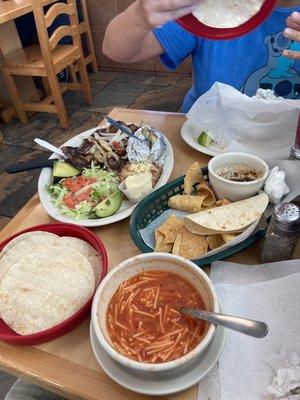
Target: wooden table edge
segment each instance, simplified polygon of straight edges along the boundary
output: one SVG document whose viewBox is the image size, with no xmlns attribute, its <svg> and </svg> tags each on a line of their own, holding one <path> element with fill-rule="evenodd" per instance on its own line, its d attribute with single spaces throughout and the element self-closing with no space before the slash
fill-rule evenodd
<svg viewBox="0 0 300 400">
<path fill-rule="evenodd" d="M 99 400 L 98 394 L 103 392 L 103 387 L 107 385 L 105 373 L 88 368 L 76 363 L 32 347 L 12 345 L 5 343 L 0 343 L 0 366 L 3 371 L 28 381 L 52 392 L 69 399 L 88 400 Z M 83 377 L 86 388 L 92 388 L 95 395 L 82 395 L 84 392 L 82 385 L 83 379 Z M 111 389 L 116 395 L 120 387 L 115 382 L 111 381 Z M 47 379 L 41 377 L 41 371 L 44 371 L 44 375 L 47 375 Z M 141 396 L 141 399 L 148 398 L 148 396 Z"/>
</svg>

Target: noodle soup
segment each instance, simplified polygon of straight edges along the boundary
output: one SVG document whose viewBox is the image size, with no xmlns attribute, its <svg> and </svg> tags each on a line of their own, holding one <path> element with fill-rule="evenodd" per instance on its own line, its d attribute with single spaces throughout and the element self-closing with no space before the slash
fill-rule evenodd
<svg viewBox="0 0 300 400">
<path fill-rule="evenodd" d="M 205 333 L 206 323 L 189 317 L 183 316 L 178 312 L 181 306 L 194 308 L 205 309 L 205 304 L 198 292 L 187 280 L 173 272 L 167 271 L 149 270 L 140 273 L 122 283 L 112 297 L 107 308 L 106 321 L 107 331 L 112 345 L 118 353 L 139 362 L 148 363 L 163 363 L 175 360 L 185 355 L 195 348 L 201 341 Z"/>
</svg>

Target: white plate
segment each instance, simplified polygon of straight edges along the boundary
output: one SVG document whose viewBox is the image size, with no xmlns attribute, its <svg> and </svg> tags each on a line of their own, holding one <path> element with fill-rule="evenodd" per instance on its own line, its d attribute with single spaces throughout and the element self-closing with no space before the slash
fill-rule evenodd
<svg viewBox="0 0 300 400">
<path fill-rule="evenodd" d="M 47 191 L 46 186 L 52 183 L 52 168 L 44 168 L 40 175 L 38 183 L 38 190 L 40 201 L 48 215 L 58 221 L 66 223 L 72 223 L 81 226 L 90 227 L 94 227 L 106 225 L 125 219 L 131 215 L 136 205 L 128 201 L 123 201 L 121 208 L 114 215 L 105 218 L 89 219 L 75 219 L 62 214 L 58 208 L 56 208 L 52 202 L 52 198 Z M 174 158 L 172 147 L 169 141 L 165 138 L 167 146 L 165 164 L 164 162 L 162 173 L 155 187 L 156 189 L 167 183 L 173 170 Z M 83 139 L 91 135 L 97 128 L 93 128 L 78 135 L 69 140 L 61 146 L 80 146 Z M 53 153 L 49 159 L 56 157 Z"/>
<path fill-rule="evenodd" d="M 200 362 L 184 372 L 177 375 L 152 379 L 147 379 L 136 375 L 120 365 L 111 358 L 104 350 L 101 345 L 96 339 L 93 327 L 91 322 L 90 327 L 90 336 L 92 348 L 95 356 L 100 366 L 110 378 L 120 385 L 134 392 L 147 395 L 160 396 L 164 396 L 180 392 L 193 386 L 201 380 L 213 367 L 218 361 L 224 346 L 226 334 L 224 328 L 220 326 L 217 327 L 215 336 L 208 351 L 204 357 Z"/>
<path fill-rule="evenodd" d="M 202 131 L 201 130 L 197 125 L 188 120 L 183 124 L 183 125 L 181 129 L 181 136 L 184 141 L 190 146 L 196 150 L 207 155 L 214 156 L 222 153 L 226 150 L 223 148 L 218 144 L 214 142 L 209 146 L 207 147 L 202 146 L 197 142 L 198 138 Z"/>
</svg>

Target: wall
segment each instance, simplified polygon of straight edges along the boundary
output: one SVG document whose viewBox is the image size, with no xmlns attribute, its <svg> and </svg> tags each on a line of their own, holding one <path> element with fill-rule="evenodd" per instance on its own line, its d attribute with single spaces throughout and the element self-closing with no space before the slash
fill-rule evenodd
<svg viewBox="0 0 300 400">
<path fill-rule="evenodd" d="M 123 65 L 112 61 L 103 55 L 101 48 L 105 30 L 108 23 L 118 14 L 125 10 L 128 6 L 134 2 L 134 0 L 87 0 L 90 23 L 93 36 L 95 49 L 99 66 L 100 68 L 119 69 L 123 70 L 128 69 L 163 72 L 167 71 L 158 58 L 151 59 L 140 63 Z M 175 71 L 182 73 L 191 73 L 191 60 L 187 60 Z"/>
</svg>

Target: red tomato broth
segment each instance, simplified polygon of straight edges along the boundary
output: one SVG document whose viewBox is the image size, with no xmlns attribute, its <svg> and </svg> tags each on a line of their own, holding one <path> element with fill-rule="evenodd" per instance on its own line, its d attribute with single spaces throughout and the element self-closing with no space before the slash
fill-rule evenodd
<svg viewBox="0 0 300 400">
<path fill-rule="evenodd" d="M 171 272 L 154 270 L 143 272 L 122 283 L 112 297 L 109 304 L 106 319 L 108 333 L 115 350 L 125 356 L 137 361 L 147 363 L 159 363 L 168 362 L 180 358 L 195 348 L 204 336 L 206 323 L 189 317 L 183 316 L 178 312 L 181 306 L 205 309 L 204 302 L 197 290 L 185 279 L 178 275 Z"/>
</svg>

